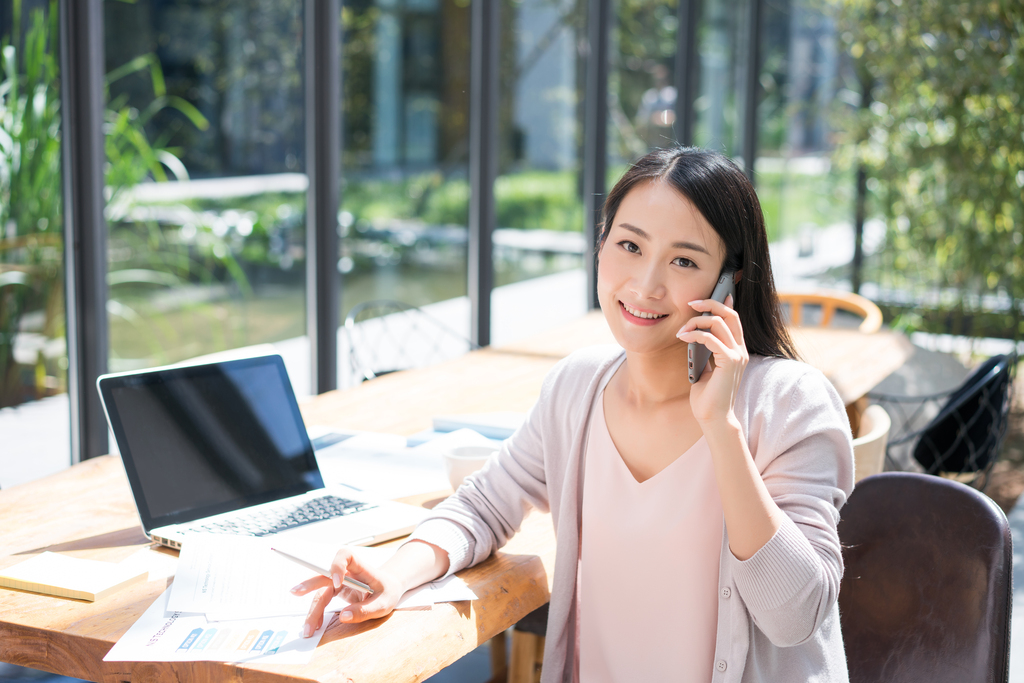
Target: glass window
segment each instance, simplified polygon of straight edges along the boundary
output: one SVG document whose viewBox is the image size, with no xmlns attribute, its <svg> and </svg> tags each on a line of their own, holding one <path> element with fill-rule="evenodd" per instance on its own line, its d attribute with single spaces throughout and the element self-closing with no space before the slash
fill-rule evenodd
<svg viewBox="0 0 1024 683">
<path fill-rule="evenodd" d="M 468 0 L 367 0 L 343 4 L 343 99 L 342 187 L 339 220 L 343 246 L 338 265 L 343 277 L 342 317 L 360 303 L 376 299 L 389 299 L 420 306 L 455 300 L 462 302 L 427 309 L 445 324 L 468 337 L 467 271 L 469 122 L 470 14 Z M 343 340 L 339 349 L 340 387 L 348 386 L 355 378 L 349 375 L 347 341 Z"/>
<path fill-rule="evenodd" d="M 576 47 L 585 36 L 586 3 L 579 0 L 506 0 L 501 3 L 501 44 L 499 111 L 499 174 L 496 182 L 497 226 L 494 236 L 495 293 L 492 299 L 492 341 L 497 345 L 585 312 L 583 209 L 581 193 L 582 112 L 585 66 Z"/>
<path fill-rule="evenodd" d="M 805 258 L 813 256 L 815 236 L 819 229 L 848 222 L 851 214 L 853 181 L 850 172 L 838 172 L 831 163 L 835 137 L 829 125 L 830 107 L 835 106 L 838 77 L 837 39 L 834 22 L 824 6 L 807 0 L 777 0 L 766 3 L 762 28 L 762 65 L 760 78 L 763 94 L 758 107 L 758 156 L 755 168 L 758 190 L 771 240 L 790 238 L 798 241 L 800 254 Z M 852 233 L 844 239 L 830 239 L 829 244 L 848 244 L 851 252 L 837 256 L 847 262 L 852 258 Z"/>
<path fill-rule="evenodd" d="M 63 231 L 58 18 L 56 3 L 0 1 L 0 222 L 0 431 L 5 441 L 0 453 L 0 486 L 8 487 L 66 468 L 71 463 L 64 296 Z"/>
<path fill-rule="evenodd" d="M 611 65 L 609 76 L 608 128 L 609 182 L 613 184 L 623 173 L 627 164 L 654 148 L 671 146 L 678 139 L 674 130 L 676 115 L 675 61 L 678 21 L 676 0 L 618 0 L 614 3 L 613 26 L 610 39 Z"/>
<path fill-rule="evenodd" d="M 285 358 L 298 393 L 308 393 L 308 376 L 293 369 L 308 366 L 308 345 L 305 340 L 305 208 L 307 180 L 304 170 L 303 1 L 295 0 L 273 2 L 164 0 L 141 0 L 131 3 L 108 0 L 104 5 L 107 82 L 106 136 L 109 251 L 110 370 L 115 371 L 153 366 L 240 347 L 274 343 Z"/>
<path fill-rule="evenodd" d="M 694 144 L 721 152 L 740 161 L 742 153 L 742 126 L 743 118 L 746 54 L 750 42 L 746 39 L 749 14 L 748 5 L 751 0 L 705 0 L 701 5 L 701 16 L 697 27 L 698 91 L 698 96 L 694 103 L 695 123 Z"/>
</svg>

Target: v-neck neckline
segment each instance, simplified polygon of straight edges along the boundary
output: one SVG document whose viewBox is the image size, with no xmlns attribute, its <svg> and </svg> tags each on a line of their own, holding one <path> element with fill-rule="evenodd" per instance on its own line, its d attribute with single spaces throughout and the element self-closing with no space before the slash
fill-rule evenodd
<svg viewBox="0 0 1024 683">
<path fill-rule="evenodd" d="M 642 481 L 637 479 L 625 461 L 611 436 L 604 412 L 604 392 L 607 387 L 607 382 L 601 389 L 597 398 L 598 404 L 595 406 L 599 422 L 592 423 L 592 429 L 596 427 L 600 429 L 600 437 L 606 439 L 611 451 L 615 453 L 616 467 L 621 467 L 635 485 L 642 486 L 656 479 L 683 459 L 706 439 L 703 434 L 692 444 L 656 473 Z"/>
</svg>

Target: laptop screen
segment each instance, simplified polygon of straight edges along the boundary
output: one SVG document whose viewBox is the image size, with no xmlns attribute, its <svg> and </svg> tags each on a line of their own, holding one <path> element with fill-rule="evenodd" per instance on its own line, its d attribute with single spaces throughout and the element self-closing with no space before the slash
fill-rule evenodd
<svg viewBox="0 0 1024 683">
<path fill-rule="evenodd" d="M 324 486 L 315 457 L 281 358 L 275 355 L 202 365 L 170 368 L 100 378 L 99 387 L 145 530 L 189 521 L 298 494 Z"/>
</svg>

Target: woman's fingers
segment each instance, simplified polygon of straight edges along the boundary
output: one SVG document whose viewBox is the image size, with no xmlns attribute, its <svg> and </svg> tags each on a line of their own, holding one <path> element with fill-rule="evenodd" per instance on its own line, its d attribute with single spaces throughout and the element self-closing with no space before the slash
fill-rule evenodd
<svg viewBox="0 0 1024 683">
<path fill-rule="evenodd" d="M 680 329 L 685 331 L 690 323 L 696 324 L 701 318 L 716 317 L 720 318 L 729 329 L 733 340 L 740 345 L 744 345 L 742 327 L 738 314 L 732 306 L 735 301 L 730 293 L 723 304 L 712 299 L 699 300 L 688 303 L 692 308 L 700 313 L 709 312 L 711 316 L 696 316 Z"/>
<path fill-rule="evenodd" d="M 291 593 L 298 595 L 305 595 L 315 590 L 331 585 L 331 580 L 326 577 L 318 575 L 302 582 L 291 589 Z"/>
<path fill-rule="evenodd" d="M 339 616 L 339 620 L 344 623 L 356 623 L 385 616 L 393 610 L 397 601 L 393 600 L 391 595 L 381 592 L 353 603 L 343 609 Z"/>
<path fill-rule="evenodd" d="M 382 584 L 376 572 L 376 567 L 367 566 L 350 549 L 344 548 L 337 553 L 331 566 L 332 581 L 337 591 L 344 585 L 342 581 L 347 575 L 369 586 L 376 594 L 382 590 Z"/>
<path fill-rule="evenodd" d="M 682 341 L 691 342 L 695 341 L 703 343 L 699 338 L 692 337 L 694 333 L 703 332 L 709 333 L 721 340 L 728 347 L 739 347 L 733 332 L 724 319 L 716 315 L 710 316 L 697 316 L 689 320 L 679 331 L 676 336 Z"/>
<path fill-rule="evenodd" d="M 700 329 L 684 332 L 680 332 L 677 336 L 683 341 L 689 343 L 694 342 L 699 343 L 705 346 L 717 357 L 730 354 L 734 347 L 728 346 L 717 336 L 711 332 Z"/>
<path fill-rule="evenodd" d="M 324 611 L 334 596 L 334 592 L 330 586 L 327 586 L 322 588 L 316 593 L 303 626 L 303 637 L 309 637 L 322 626 L 324 617 Z"/>
<path fill-rule="evenodd" d="M 303 637 L 309 637 L 324 624 L 324 611 L 336 594 L 350 603 L 339 613 L 339 621 L 346 623 L 356 623 L 385 616 L 395 608 L 404 590 L 395 578 L 375 567 L 365 564 L 348 548 L 340 549 L 331 564 L 330 577 L 316 576 L 302 582 L 292 589 L 293 594 L 302 595 L 316 591 L 303 627 Z M 344 582 L 345 577 L 350 577 L 368 585 L 373 592 L 369 593 Z"/>
</svg>

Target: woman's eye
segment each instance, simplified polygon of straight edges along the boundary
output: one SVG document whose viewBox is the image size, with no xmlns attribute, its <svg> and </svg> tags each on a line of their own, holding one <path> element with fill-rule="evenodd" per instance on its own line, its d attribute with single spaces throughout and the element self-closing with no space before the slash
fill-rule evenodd
<svg viewBox="0 0 1024 683">
<path fill-rule="evenodd" d="M 628 240 L 624 240 L 618 243 L 622 248 L 631 253 L 639 253 L 640 251 L 639 247 L 634 243 Z"/>
<path fill-rule="evenodd" d="M 693 261 L 684 257 L 677 257 L 672 263 L 681 267 L 687 268 L 695 265 Z"/>
</svg>

